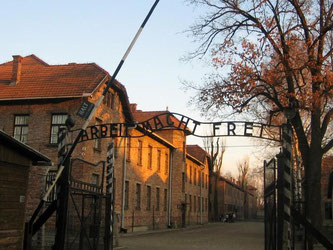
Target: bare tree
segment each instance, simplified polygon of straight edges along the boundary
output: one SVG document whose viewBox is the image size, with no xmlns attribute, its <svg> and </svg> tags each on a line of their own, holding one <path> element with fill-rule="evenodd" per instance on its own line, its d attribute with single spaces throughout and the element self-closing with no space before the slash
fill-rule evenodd
<svg viewBox="0 0 333 250">
<path fill-rule="evenodd" d="M 209 193 L 209 200 L 210 200 L 209 204 L 213 204 L 213 209 L 208 210 L 213 212 L 212 213 L 209 217 L 216 221 L 219 219 L 218 208 L 219 204 L 218 203 L 218 181 L 221 174 L 223 159 L 224 154 L 226 149 L 225 144 L 225 140 L 222 139 L 220 143 L 220 138 L 215 139 L 214 137 L 208 137 L 204 139 L 204 147 L 206 151 L 210 153 L 210 163 L 209 174 L 210 178 Z M 214 183 L 214 186 L 211 185 L 211 183 Z"/>
<path fill-rule="evenodd" d="M 243 213 L 244 218 L 247 218 L 248 214 L 247 207 L 247 194 L 248 196 L 247 190 L 249 174 L 250 166 L 249 161 L 249 157 L 247 156 L 243 158 L 243 160 L 238 162 L 237 164 L 238 176 L 238 180 L 239 184 L 243 190 L 244 191 L 243 204 Z"/>
<path fill-rule="evenodd" d="M 204 56 L 208 51 L 212 53 L 212 60 L 217 72 L 207 77 L 202 85 L 196 87 L 197 92 L 196 99 L 205 113 L 213 112 L 218 113 L 226 107 L 231 107 L 234 112 L 240 112 L 247 111 L 254 106 L 260 107 L 260 111 L 271 115 L 288 114 L 289 121 L 297 137 L 300 152 L 305 171 L 305 199 L 308 218 L 316 228 L 320 228 L 322 223 L 321 194 L 321 166 L 323 156 L 333 148 L 333 134 L 328 132 L 333 120 L 333 73 L 332 69 L 333 49 L 333 5 L 332 0 L 309 1 L 301 0 L 269 0 L 265 1 L 257 0 L 250 1 L 240 0 L 189 0 L 189 2 L 208 8 L 207 14 L 189 30 L 194 38 L 200 41 L 200 45 L 197 50 L 192 53 L 189 57 Z M 304 122 L 304 117 L 309 117 L 309 123 Z"/>
</svg>

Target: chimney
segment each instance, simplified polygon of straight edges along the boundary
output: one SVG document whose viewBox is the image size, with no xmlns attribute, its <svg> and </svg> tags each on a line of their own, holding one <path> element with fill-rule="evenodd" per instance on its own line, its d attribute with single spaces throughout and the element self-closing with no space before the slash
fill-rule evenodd
<svg viewBox="0 0 333 250">
<path fill-rule="evenodd" d="M 18 55 L 14 55 L 16 56 L 13 56 L 13 61 L 12 76 L 11 83 L 10 85 L 14 86 L 18 84 L 20 81 L 21 75 L 21 71 L 22 63 L 21 65 L 22 57 Z"/>
<path fill-rule="evenodd" d="M 137 104 L 135 103 L 134 103 L 130 104 L 131 113 L 132 112 L 136 112 L 137 110 Z"/>
</svg>

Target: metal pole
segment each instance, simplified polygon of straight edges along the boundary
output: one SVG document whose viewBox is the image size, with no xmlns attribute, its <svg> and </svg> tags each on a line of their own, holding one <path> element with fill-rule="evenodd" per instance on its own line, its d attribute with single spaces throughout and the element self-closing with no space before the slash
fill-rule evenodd
<svg viewBox="0 0 333 250">
<path fill-rule="evenodd" d="M 116 77 L 130 52 L 148 20 L 153 12 L 159 1 L 160 0 L 156 0 L 140 27 L 136 34 L 125 53 L 117 67 L 111 78 L 108 82 L 105 88 L 101 97 L 97 101 L 95 105 L 88 103 L 93 107 L 86 111 L 82 111 L 82 105 L 80 108 L 78 114 L 79 116 L 81 112 L 83 118 L 87 117 L 87 118 L 81 129 L 79 133 L 75 139 L 71 147 L 62 161 L 58 163 L 59 167 L 64 165 L 64 163 L 69 159 L 80 140 L 83 133 L 88 126 L 93 116 L 98 108 L 101 104 L 105 96 L 109 89 L 112 85 Z M 45 196 L 40 202 L 32 217 L 34 220 L 37 215 L 45 202 Z M 57 175 L 61 175 L 64 169 L 65 168 L 59 168 Z M 51 189 L 46 192 L 49 194 L 54 187 L 53 183 L 50 188 Z M 54 182 L 58 182 L 57 178 Z M 33 219 L 29 221 L 33 223 Z"/>
<path fill-rule="evenodd" d="M 168 214 L 168 226 L 170 229 L 171 225 L 171 211 L 172 195 L 172 175 L 173 159 L 173 151 L 171 148 L 169 158 L 169 191 Z"/>
</svg>

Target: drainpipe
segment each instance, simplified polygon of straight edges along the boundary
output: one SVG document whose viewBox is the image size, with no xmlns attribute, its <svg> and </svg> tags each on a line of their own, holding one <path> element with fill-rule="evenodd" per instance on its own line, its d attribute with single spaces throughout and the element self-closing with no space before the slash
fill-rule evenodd
<svg viewBox="0 0 333 250">
<path fill-rule="evenodd" d="M 202 174 L 204 170 L 205 167 L 203 166 L 201 169 L 200 176 L 201 174 L 200 181 L 200 200 L 201 198 L 200 205 L 200 223 L 203 224 L 203 206 L 202 191 L 203 181 Z"/>
<path fill-rule="evenodd" d="M 169 160 L 169 192 L 168 209 L 168 227 L 171 228 L 171 211 L 172 193 L 172 178 L 173 160 L 173 149 L 170 149 Z"/>
<path fill-rule="evenodd" d="M 126 175 L 127 161 L 126 156 L 127 158 L 127 137 L 124 137 L 124 149 L 123 166 L 123 174 L 122 191 L 122 199 L 121 216 L 121 228 L 124 228 L 124 219 L 125 201 L 125 187 Z"/>
<path fill-rule="evenodd" d="M 201 168 L 200 175 L 200 222 L 201 226 L 203 224 L 202 219 L 202 170 Z"/>
</svg>

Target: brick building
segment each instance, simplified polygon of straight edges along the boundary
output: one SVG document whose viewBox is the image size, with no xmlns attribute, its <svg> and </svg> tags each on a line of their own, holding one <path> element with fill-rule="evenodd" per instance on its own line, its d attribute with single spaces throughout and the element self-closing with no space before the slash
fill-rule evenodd
<svg viewBox="0 0 333 250">
<path fill-rule="evenodd" d="M 197 145 L 192 146 L 186 145 L 186 130 L 168 129 L 164 129 L 156 132 L 157 135 L 172 144 L 174 148 L 170 153 L 170 178 L 172 191 L 171 196 L 170 211 L 172 211 L 170 222 L 175 225 L 180 225 L 184 226 L 189 224 L 198 223 L 204 223 L 208 222 L 208 209 L 206 209 L 208 201 L 208 186 L 207 182 L 208 178 L 208 154 Z M 145 121 L 155 116 L 165 113 L 169 111 L 145 111 L 137 110 L 137 105 L 132 103 L 131 108 L 135 120 L 139 122 Z M 176 128 L 179 124 L 181 127 L 180 121 L 174 121 Z"/>
<path fill-rule="evenodd" d="M 218 180 L 217 186 L 218 208 L 218 215 L 224 215 L 234 213 L 236 214 L 236 218 L 243 220 L 243 219 L 256 218 L 257 210 L 257 205 L 256 190 L 252 187 L 250 187 L 246 190 L 242 189 L 235 179 L 230 180 L 224 177 L 220 176 Z M 215 185 L 215 178 L 211 178 L 211 185 Z M 213 211 L 213 203 L 211 207 Z"/>
<path fill-rule="evenodd" d="M 57 133 L 60 128 L 65 126 L 65 121 L 69 115 L 75 120 L 74 130 L 82 127 L 84 120 L 75 114 L 84 100 L 94 103 L 101 94 L 110 76 L 107 72 L 94 63 L 79 64 L 71 63 L 64 65 L 50 65 L 33 55 L 23 57 L 13 55 L 13 60 L 0 65 L 0 128 L 17 139 L 38 150 L 51 159 L 54 164 L 50 167 L 40 166 L 32 166 L 29 175 L 26 214 L 28 219 L 36 207 L 47 186 L 49 177 L 54 175 L 57 168 Z M 207 163 L 186 152 L 186 135 L 184 131 L 174 130 L 164 130 L 143 137 L 142 128 L 138 127 L 131 130 L 132 138 L 115 138 L 114 142 L 116 146 L 115 169 L 115 211 L 121 216 L 120 226 L 126 228 L 133 226 L 137 229 L 164 227 L 182 223 L 182 208 L 181 204 L 185 203 L 185 195 L 182 191 L 182 178 L 187 161 L 191 161 L 197 170 L 203 172 L 208 175 Z M 149 112 L 138 112 L 129 103 L 125 87 L 116 80 L 108 94 L 92 119 L 90 125 L 125 122 L 130 123 L 147 119 L 153 115 Z M 101 167 L 95 167 L 84 162 L 95 164 L 106 160 L 107 146 L 112 139 L 100 139 L 96 138 L 79 144 L 73 154 L 72 174 L 81 181 L 93 184 L 98 184 L 102 182 L 103 171 Z M 201 188 L 197 185 L 186 186 L 186 192 L 191 193 L 197 197 L 201 197 L 200 212 L 203 223 L 207 221 L 207 213 L 205 207 L 208 192 L 208 188 Z"/>
</svg>

